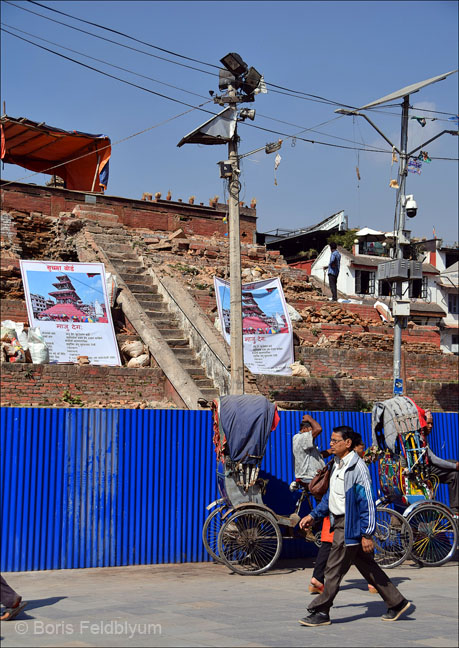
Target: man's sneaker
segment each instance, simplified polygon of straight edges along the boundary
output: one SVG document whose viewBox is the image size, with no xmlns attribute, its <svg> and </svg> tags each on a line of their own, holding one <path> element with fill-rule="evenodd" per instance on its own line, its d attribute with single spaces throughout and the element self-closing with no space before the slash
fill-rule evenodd
<svg viewBox="0 0 459 648">
<path fill-rule="evenodd" d="M 385 621 L 393 622 L 397 620 L 406 612 L 411 608 L 412 604 L 408 601 L 404 600 L 397 606 L 393 608 L 389 608 L 387 612 L 380 618 Z"/>
<path fill-rule="evenodd" d="M 330 619 L 328 614 L 323 612 L 314 612 L 310 614 L 310 615 L 299 620 L 299 623 L 305 626 L 313 627 L 317 626 L 326 625 L 330 625 L 331 623 Z"/>
</svg>

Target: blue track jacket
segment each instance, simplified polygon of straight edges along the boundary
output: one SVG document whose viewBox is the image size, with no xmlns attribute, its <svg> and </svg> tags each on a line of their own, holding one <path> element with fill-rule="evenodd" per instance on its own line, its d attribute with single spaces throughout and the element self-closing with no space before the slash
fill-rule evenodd
<svg viewBox="0 0 459 648">
<path fill-rule="evenodd" d="M 345 545 L 352 545 L 359 544 L 363 535 L 372 535 L 375 528 L 375 516 L 376 510 L 372 490 L 370 473 L 363 460 L 356 453 L 345 471 L 344 477 L 345 497 Z M 315 520 L 330 515 L 331 529 L 334 525 L 334 516 L 328 509 L 329 495 L 329 490 L 319 504 L 311 511 L 311 515 Z M 332 471 L 336 468 L 333 464 Z"/>
</svg>

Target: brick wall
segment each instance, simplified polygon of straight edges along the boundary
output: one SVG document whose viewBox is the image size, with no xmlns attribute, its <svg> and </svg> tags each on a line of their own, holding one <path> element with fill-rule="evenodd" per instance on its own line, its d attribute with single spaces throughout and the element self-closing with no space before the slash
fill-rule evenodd
<svg viewBox="0 0 459 648">
<path fill-rule="evenodd" d="M 392 397 L 392 380 L 378 380 L 359 379 L 355 380 L 343 378 L 312 378 L 269 376 L 257 376 L 256 383 L 261 393 L 281 403 L 294 401 L 294 409 L 351 411 L 356 410 L 361 410 L 363 404 L 370 406 L 376 400 L 384 400 Z M 458 383 L 441 383 L 433 382 L 406 382 L 405 395 L 410 397 L 422 407 L 441 412 L 458 412 Z"/>
<path fill-rule="evenodd" d="M 228 231 L 227 223 L 222 222 L 228 208 L 223 203 L 212 207 L 199 204 L 191 205 L 187 203 L 163 200 L 153 202 L 112 196 L 100 195 L 96 196 L 96 203 L 102 211 L 109 211 L 117 217 L 118 222 L 132 228 L 148 228 L 154 230 L 174 231 L 180 227 L 187 233 L 210 236 L 216 231 L 221 235 Z M 16 210 L 24 212 L 36 212 L 57 218 L 61 212 L 72 212 L 77 205 L 81 205 L 83 209 L 89 207 L 85 201 L 86 193 L 58 188 L 43 187 L 19 183 L 12 183 L 2 187 L 2 206 L 4 211 Z M 256 210 L 245 206 L 241 208 L 240 218 L 241 242 L 252 243 L 256 230 Z"/>
<path fill-rule="evenodd" d="M 164 374 L 159 368 L 139 368 L 56 365 L 9 364 L 3 363 L 1 377 L 2 406 L 47 406 L 68 407 L 69 403 L 62 400 L 63 392 L 67 389 L 71 396 L 80 398 L 84 406 L 90 407 L 96 405 L 107 407 L 131 407 L 143 401 L 161 401 L 171 396 Z"/>
<path fill-rule="evenodd" d="M 371 376 L 378 379 L 392 379 L 393 371 L 393 356 L 385 352 L 372 351 L 368 349 L 350 349 L 299 347 L 297 351 L 299 357 L 310 371 L 313 376 L 332 376 L 338 372 L 345 371 L 353 378 L 357 379 Z M 418 381 L 450 382 L 457 379 L 457 371 L 458 361 L 456 356 L 440 354 L 427 355 L 403 352 L 403 358 L 406 380 L 413 378 Z"/>
</svg>

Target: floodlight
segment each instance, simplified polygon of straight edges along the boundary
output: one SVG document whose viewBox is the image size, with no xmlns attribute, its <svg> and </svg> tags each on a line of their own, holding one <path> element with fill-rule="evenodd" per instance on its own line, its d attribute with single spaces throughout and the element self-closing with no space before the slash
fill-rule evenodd
<svg viewBox="0 0 459 648">
<path fill-rule="evenodd" d="M 241 56 L 236 53 L 229 53 L 220 60 L 220 61 L 228 71 L 236 77 L 243 75 L 247 71 L 248 67 L 241 57 Z"/>
<path fill-rule="evenodd" d="M 257 88 L 260 82 L 262 76 L 254 67 L 250 67 L 245 75 L 244 80 L 242 84 L 242 88 L 244 92 L 248 95 L 252 94 Z"/>
<path fill-rule="evenodd" d="M 235 88 L 235 77 L 232 73 L 225 69 L 219 69 L 219 89 L 224 90 L 231 85 Z"/>
</svg>

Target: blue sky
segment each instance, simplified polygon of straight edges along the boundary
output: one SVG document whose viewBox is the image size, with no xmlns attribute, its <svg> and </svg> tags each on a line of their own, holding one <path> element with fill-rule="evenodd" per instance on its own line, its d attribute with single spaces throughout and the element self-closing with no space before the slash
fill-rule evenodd
<svg viewBox="0 0 459 648">
<path fill-rule="evenodd" d="M 352 106 L 362 106 L 397 89 L 457 68 L 457 2 L 117 2 L 70 2 L 47 2 L 43 4 L 130 35 L 164 49 L 214 65 L 228 52 L 236 52 L 263 74 L 267 82 Z M 218 194 L 222 203 L 227 197 L 216 163 L 227 158 L 227 146 L 176 145 L 183 136 L 208 119 L 210 115 L 124 84 L 46 52 L 5 33 L 2 37 L 2 99 L 10 116 L 42 121 L 60 128 L 107 134 L 113 143 L 108 194 L 140 199 L 143 192 L 171 192 L 174 200 L 195 196 L 198 204 Z M 389 231 L 393 227 L 395 191 L 388 186 L 395 173 L 390 154 L 337 148 L 287 139 L 280 150 L 281 160 L 274 185 L 274 156 L 263 151 L 243 158 L 241 200 L 257 199 L 258 231 L 307 227 L 342 209 L 348 215 L 350 227 L 366 226 Z M 2 23 L 42 38 L 144 75 L 139 77 L 41 41 L 35 42 L 146 88 L 195 106 L 209 99 L 209 90 L 219 91 L 214 68 L 182 59 L 24 2 L 13 2 L 23 9 L 1 2 Z M 240 153 L 247 153 L 283 136 L 254 128 L 258 127 L 336 145 L 389 150 L 388 146 L 363 119 L 335 115 L 335 105 L 274 92 L 270 90 L 245 106 L 256 109 L 255 121 L 239 125 Z M 406 223 L 415 236 L 431 237 L 433 226 L 446 243 L 457 241 L 458 186 L 457 177 L 458 139 L 448 134 L 425 147 L 431 158 L 452 158 L 456 161 L 434 159 L 423 167 L 421 175 L 408 174 L 407 193 L 413 193 L 418 204 L 418 215 Z M 458 113 L 457 79 L 457 74 L 411 95 L 412 115 L 437 118 L 423 127 L 410 119 L 409 148 L 414 148 L 442 130 L 455 128 L 448 117 Z M 371 118 L 395 145 L 400 141 L 400 105 L 374 111 Z M 25 12 L 25 8 L 165 58 L 204 70 L 198 71 L 120 47 Z M 31 173 L 6 164 L 1 177 L 12 181 Z M 48 177 L 40 174 L 23 181 L 44 184 Z M 204 108 L 217 113 L 220 108 L 209 102 Z M 151 129 L 136 137 L 126 138 L 145 129 Z M 14 33 L 34 41 L 28 34 Z M 157 83 L 169 83 L 181 90 Z M 357 180 L 356 165 L 362 180 Z"/>
</svg>

